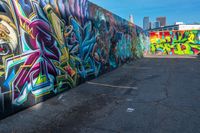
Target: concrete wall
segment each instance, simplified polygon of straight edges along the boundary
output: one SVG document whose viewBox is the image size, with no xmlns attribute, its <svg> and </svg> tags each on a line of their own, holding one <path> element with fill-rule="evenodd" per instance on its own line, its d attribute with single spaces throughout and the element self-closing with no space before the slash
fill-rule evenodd
<svg viewBox="0 0 200 133">
<path fill-rule="evenodd" d="M 116 68 L 127 61 L 140 57 L 142 58 L 146 36 L 143 32 L 142 29 L 111 13 L 85 0 L 4 0 L 0 0 L 0 85 L 0 119 L 10 114 L 30 106 L 47 99 L 66 90 L 74 87 L 86 80 L 91 79 Z"/>
<path fill-rule="evenodd" d="M 151 49 L 150 49 L 152 54 L 163 55 L 195 55 L 200 54 L 200 30 L 191 30 L 183 31 L 185 30 L 181 30 L 179 31 L 172 31 L 154 32 L 150 32 L 150 37 Z"/>
</svg>

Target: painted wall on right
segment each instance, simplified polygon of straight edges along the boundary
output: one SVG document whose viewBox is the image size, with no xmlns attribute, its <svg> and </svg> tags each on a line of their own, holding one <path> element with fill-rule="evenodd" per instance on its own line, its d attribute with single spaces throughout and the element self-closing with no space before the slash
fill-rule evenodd
<svg viewBox="0 0 200 133">
<path fill-rule="evenodd" d="M 189 30 L 185 31 L 164 31 L 154 32 L 150 32 L 150 50 L 151 54 L 160 55 L 199 55 L 200 53 L 200 30 Z"/>
</svg>

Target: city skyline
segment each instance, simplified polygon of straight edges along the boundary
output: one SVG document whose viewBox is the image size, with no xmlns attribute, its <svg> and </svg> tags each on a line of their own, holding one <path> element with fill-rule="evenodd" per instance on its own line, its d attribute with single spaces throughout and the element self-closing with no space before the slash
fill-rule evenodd
<svg viewBox="0 0 200 133">
<path fill-rule="evenodd" d="M 160 27 L 164 27 L 167 26 L 167 20 L 166 16 L 160 16 L 156 18 L 156 19 L 152 21 L 153 20 L 150 20 L 149 16 L 145 16 L 143 19 L 143 29 L 146 30 L 152 29 Z"/>
<path fill-rule="evenodd" d="M 162 16 L 166 16 L 167 18 L 167 25 L 172 25 L 176 22 L 185 22 L 183 23 L 191 24 L 196 22 L 200 22 L 199 12 L 199 8 L 200 4 L 199 0 L 190 0 L 192 1 L 184 0 L 163 1 L 157 0 L 141 0 L 139 1 L 125 0 L 122 2 L 117 2 L 113 0 L 100 0 L 102 1 L 96 0 L 88 0 L 114 13 L 119 16 L 128 20 L 129 20 L 129 14 L 133 14 L 135 24 L 139 25 L 139 26 L 143 27 L 143 19 L 146 15 L 150 17 L 150 21 L 156 20 L 156 18 Z"/>
</svg>

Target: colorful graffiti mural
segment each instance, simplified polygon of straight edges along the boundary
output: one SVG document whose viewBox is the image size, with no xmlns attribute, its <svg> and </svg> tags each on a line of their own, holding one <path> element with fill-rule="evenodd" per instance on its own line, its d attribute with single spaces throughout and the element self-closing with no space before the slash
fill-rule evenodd
<svg viewBox="0 0 200 133">
<path fill-rule="evenodd" d="M 195 55 L 200 54 L 200 31 L 198 30 L 191 30 L 187 31 L 171 31 L 155 32 L 151 32 L 150 34 L 151 52 L 152 54 L 165 55 Z"/>
<path fill-rule="evenodd" d="M 85 0 L 64 0 L 66 1 L 56 0 L 52 1 L 46 0 L 0 0 L 0 118 L 1 118 L 20 109 L 28 107 L 70 88 L 74 87 L 81 83 L 82 81 L 90 78 L 94 78 L 106 72 L 116 68 L 125 62 L 136 57 L 141 57 L 143 52 L 144 39 L 145 35 L 138 26 L 131 24 L 125 20 Z"/>
</svg>

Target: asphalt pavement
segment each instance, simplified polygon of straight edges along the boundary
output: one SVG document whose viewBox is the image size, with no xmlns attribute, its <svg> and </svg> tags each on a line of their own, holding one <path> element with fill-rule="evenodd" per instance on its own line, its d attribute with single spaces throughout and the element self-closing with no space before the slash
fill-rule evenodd
<svg viewBox="0 0 200 133">
<path fill-rule="evenodd" d="M 94 80 L 88 82 L 37 105 L 20 112 L 0 121 L 0 133 L 200 133 L 200 59 L 193 56 L 148 56 L 143 59 L 131 62 L 109 73 L 105 74 Z"/>
</svg>

